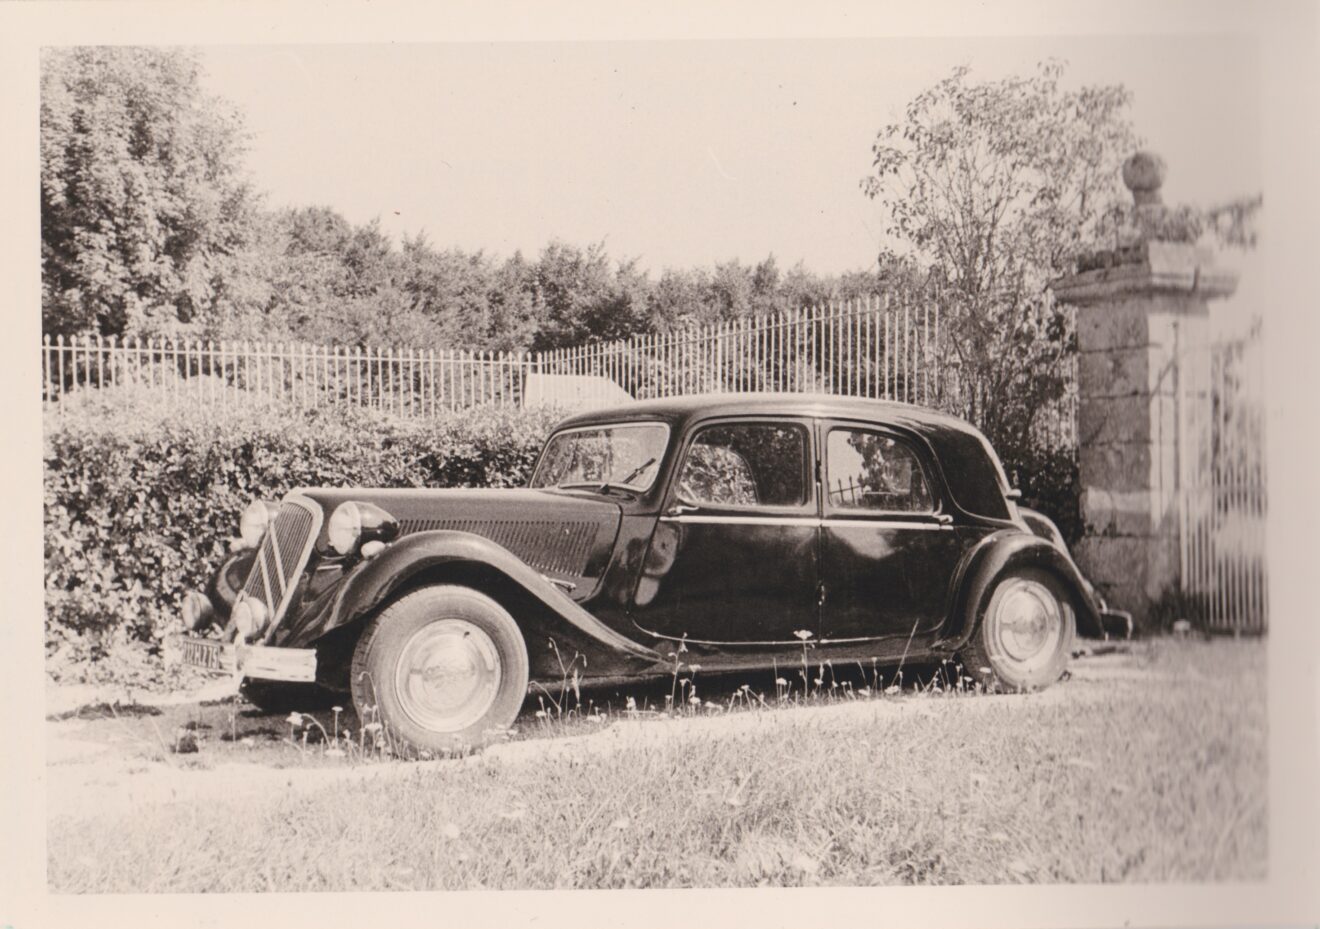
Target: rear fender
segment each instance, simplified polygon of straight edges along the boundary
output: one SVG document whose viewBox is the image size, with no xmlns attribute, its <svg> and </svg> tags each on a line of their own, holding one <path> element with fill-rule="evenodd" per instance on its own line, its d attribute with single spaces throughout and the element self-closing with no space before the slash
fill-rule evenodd
<svg viewBox="0 0 1320 929">
<path fill-rule="evenodd" d="M 966 554 L 956 574 L 954 606 L 941 645 L 959 648 L 968 641 L 987 605 L 994 586 L 1005 573 L 1016 569 L 1032 567 L 1048 571 L 1057 577 L 1067 592 L 1076 616 L 1078 631 L 1081 635 L 1103 636 L 1099 613 L 1088 592 L 1088 586 L 1069 556 L 1048 540 L 1017 529 L 1005 529 L 986 536 Z"/>
<path fill-rule="evenodd" d="M 627 638 L 597 620 L 534 569 L 497 543 L 472 533 L 446 530 L 411 534 L 394 543 L 349 575 L 322 617 L 304 634 L 311 640 L 343 640 L 344 631 L 363 622 L 404 591 L 432 583 L 455 583 L 481 590 L 509 610 L 527 639 L 533 677 L 560 676 L 559 657 L 566 665 L 578 654 L 588 663 L 582 674 L 635 672 L 662 660 L 657 653 Z"/>
</svg>

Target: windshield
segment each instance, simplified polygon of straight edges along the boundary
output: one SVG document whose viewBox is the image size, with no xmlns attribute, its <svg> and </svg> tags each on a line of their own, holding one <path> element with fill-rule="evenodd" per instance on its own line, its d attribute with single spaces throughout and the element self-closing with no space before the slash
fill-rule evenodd
<svg viewBox="0 0 1320 929">
<path fill-rule="evenodd" d="M 559 433 L 549 438 L 529 487 L 605 486 L 623 488 L 644 492 L 654 483 L 668 438 L 669 427 L 662 423 L 631 423 L 580 428 Z"/>
</svg>

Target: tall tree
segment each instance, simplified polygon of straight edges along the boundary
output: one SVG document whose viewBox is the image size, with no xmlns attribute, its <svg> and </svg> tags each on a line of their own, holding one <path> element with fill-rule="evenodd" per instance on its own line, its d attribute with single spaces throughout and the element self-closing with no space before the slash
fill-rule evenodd
<svg viewBox="0 0 1320 929">
<path fill-rule="evenodd" d="M 1102 241 L 1116 205 L 1127 199 L 1120 185 L 1120 162 L 1138 146 L 1128 112 L 1132 96 L 1122 86 L 1064 87 L 1064 65 L 1053 61 L 1040 64 L 1035 75 L 975 83 L 964 66 L 909 101 L 901 121 L 882 127 L 873 146 L 873 173 L 862 181 L 863 190 L 886 210 L 892 246 L 881 264 L 913 263 L 915 272 L 938 282 L 950 304 L 946 330 L 960 365 L 964 412 L 979 422 L 997 444 L 1012 449 L 1027 443 L 1036 413 L 1067 389 L 1062 361 L 1074 348 L 1071 327 L 1063 313 L 1042 303 L 1047 281 L 1070 270 L 1075 256 Z"/>
<path fill-rule="evenodd" d="M 199 60 L 191 52 L 153 48 L 85 47 L 45 51 L 41 68 L 41 169 L 43 328 L 50 333 L 150 334 L 194 330 L 215 307 L 217 294 L 248 234 L 252 199 L 241 169 L 246 137 L 234 108 L 203 92 Z"/>
</svg>

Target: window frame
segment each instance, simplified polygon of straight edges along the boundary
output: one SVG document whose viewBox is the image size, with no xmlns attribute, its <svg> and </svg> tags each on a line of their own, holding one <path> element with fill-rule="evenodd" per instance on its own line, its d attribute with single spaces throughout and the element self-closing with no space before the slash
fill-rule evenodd
<svg viewBox="0 0 1320 929">
<path fill-rule="evenodd" d="M 693 513 L 772 518 L 777 517 L 814 517 L 818 515 L 815 463 L 819 461 L 813 420 L 809 417 L 765 415 L 738 415 L 701 420 L 688 426 L 670 475 L 666 496 L 666 512 L 675 507 L 690 508 Z M 683 499 L 679 490 L 680 479 L 691 449 L 701 434 L 711 428 L 730 425 L 788 426 L 799 430 L 803 438 L 802 484 L 805 498 L 801 504 L 789 505 L 720 505 Z"/>
<path fill-rule="evenodd" d="M 939 483 L 933 479 L 933 472 L 920 447 L 906 436 L 881 424 L 826 419 L 819 422 L 819 432 L 821 500 L 822 518 L 867 521 L 908 521 L 921 524 L 943 522 L 946 512 Z M 829 446 L 830 434 L 835 431 L 865 432 L 889 439 L 909 453 L 919 470 L 931 500 L 931 508 L 923 511 L 861 508 L 837 506 L 831 502 L 829 491 L 830 469 Z"/>
</svg>

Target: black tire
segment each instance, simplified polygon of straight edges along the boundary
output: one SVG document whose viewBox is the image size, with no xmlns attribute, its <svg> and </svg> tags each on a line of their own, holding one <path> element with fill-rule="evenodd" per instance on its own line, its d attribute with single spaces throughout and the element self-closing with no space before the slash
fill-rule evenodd
<svg viewBox="0 0 1320 929">
<path fill-rule="evenodd" d="M 245 678 L 240 685 L 240 695 L 260 710 L 270 713 L 304 712 L 327 709 L 343 698 L 332 691 L 313 683 L 290 682 Z"/>
<path fill-rule="evenodd" d="M 1076 634 L 1075 611 L 1063 585 L 1054 574 L 1040 569 L 1028 568 L 1008 572 L 998 579 L 970 640 L 962 651 L 961 658 L 965 673 L 990 690 L 1029 691 L 1047 687 L 1061 677 L 1068 663 Z"/>
<path fill-rule="evenodd" d="M 515 720 L 526 696 L 529 674 L 526 644 L 516 622 L 500 604 L 474 589 L 451 585 L 435 585 L 418 589 L 393 602 L 368 624 L 354 650 L 351 673 L 352 696 L 362 723 L 380 721 L 390 734 L 417 750 L 436 752 L 462 752 L 484 745 L 495 731 L 506 730 Z"/>
</svg>

